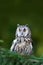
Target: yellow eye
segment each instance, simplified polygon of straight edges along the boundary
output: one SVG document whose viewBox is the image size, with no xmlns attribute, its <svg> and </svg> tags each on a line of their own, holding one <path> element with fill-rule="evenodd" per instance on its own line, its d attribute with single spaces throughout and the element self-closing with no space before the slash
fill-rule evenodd
<svg viewBox="0 0 43 65">
<path fill-rule="evenodd" d="M 25 27 L 23 31 L 26 32 L 26 31 Z"/>
<path fill-rule="evenodd" d="M 19 30 L 20 31 L 21 31 L 20 27 Z"/>
</svg>

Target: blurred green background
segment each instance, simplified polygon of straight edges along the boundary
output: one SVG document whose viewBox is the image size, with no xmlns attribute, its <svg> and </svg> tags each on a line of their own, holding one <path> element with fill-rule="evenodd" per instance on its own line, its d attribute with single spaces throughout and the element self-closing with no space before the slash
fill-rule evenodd
<svg viewBox="0 0 43 65">
<path fill-rule="evenodd" d="M 12 41 L 15 37 L 15 33 L 16 29 L 18 23 L 23 25 L 24 24 L 28 24 L 29 28 L 30 27 L 32 34 L 33 43 L 34 53 L 36 55 L 43 55 L 43 0 L 0 0 L 0 47 L 2 47 L 9 50 L 12 43 Z"/>
</svg>

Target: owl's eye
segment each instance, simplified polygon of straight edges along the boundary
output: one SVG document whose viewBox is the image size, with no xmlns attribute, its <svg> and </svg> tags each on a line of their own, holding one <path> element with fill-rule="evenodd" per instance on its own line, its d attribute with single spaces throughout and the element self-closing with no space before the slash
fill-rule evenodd
<svg viewBox="0 0 43 65">
<path fill-rule="evenodd" d="M 25 27 L 23 31 L 26 32 L 26 31 Z"/>
<path fill-rule="evenodd" d="M 20 31 L 21 31 L 20 27 L 19 30 Z"/>
</svg>

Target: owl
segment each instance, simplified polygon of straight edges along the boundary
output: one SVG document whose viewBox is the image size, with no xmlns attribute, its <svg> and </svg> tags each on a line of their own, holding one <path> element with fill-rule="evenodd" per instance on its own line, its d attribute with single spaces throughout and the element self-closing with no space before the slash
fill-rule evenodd
<svg viewBox="0 0 43 65">
<path fill-rule="evenodd" d="M 10 51 L 13 51 L 24 55 L 24 54 L 28 55 L 26 54 L 30 55 L 31 54 L 33 50 L 32 41 L 31 35 L 31 31 L 27 24 L 25 25 L 21 25 L 17 24 L 16 35 L 15 33 L 15 38 L 12 43 L 12 45 L 10 49 Z"/>
</svg>

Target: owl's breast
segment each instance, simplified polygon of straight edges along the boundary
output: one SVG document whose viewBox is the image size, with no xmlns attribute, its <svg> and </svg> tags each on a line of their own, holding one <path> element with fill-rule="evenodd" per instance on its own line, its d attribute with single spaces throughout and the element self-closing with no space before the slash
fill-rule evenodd
<svg viewBox="0 0 43 65">
<path fill-rule="evenodd" d="M 25 46 L 26 43 L 24 42 L 22 42 L 17 45 L 22 48 L 24 46 Z"/>
</svg>

